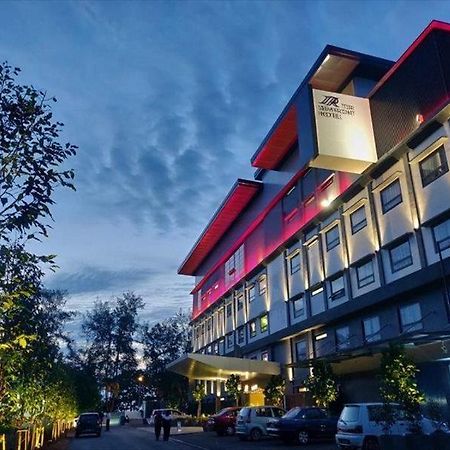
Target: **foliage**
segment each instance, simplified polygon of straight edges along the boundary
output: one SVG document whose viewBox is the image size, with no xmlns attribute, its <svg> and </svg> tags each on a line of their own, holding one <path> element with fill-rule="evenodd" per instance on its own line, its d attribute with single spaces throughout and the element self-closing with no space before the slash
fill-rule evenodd
<svg viewBox="0 0 450 450">
<path fill-rule="evenodd" d="M 424 396 L 417 386 L 416 375 L 418 371 L 416 366 L 406 355 L 402 346 L 391 345 L 384 353 L 383 351 L 380 368 L 380 392 L 384 405 L 383 410 L 384 420 L 386 424 L 385 428 L 389 429 L 395 419 L 392 416 L 392 409 L 388 406 L 393 403 L 398 403 L 406 412 L 411 418 L 415 419 L 420 411 L 420 405 L 424 400 Z"/>
<path fill-rule="evenodd" d="M 272 404 L 276 406 L 282 406 L 284 396 L 285 388 L 285 379 L 280 375 L 272 376 L 269 381 L 264 390 L 264 394 L 267 404 Z"/>
<path fill-rule="evenodd" d="M 336 401 L 338 397 L 337 383 L 330 364 L 325 361 L 318 361 L 313 364 L 312 373 L 305 381 L 305 385 L 310 392 L 317 406 L 321 407 L 328 408 L 331 403 Z"/>
<path fill-rule="evenodd" d="M 143 356 L 146 367 L 145 371 L 146 377 L 149 381 L 149 388 L 151 393 L 155 395 L 165 403 L 175 405 L 179 407 L 188 402 L 188 395 L 189 387 L 187 378 L 166 370 L 167 365 L 184 354 L 189 352 L 191 348 L 191 334 L 190 319 L 189 315 L 180 311 L 180 312 L 171 317 L 152 326 L 145 325 L 142 332 Z"/>
<path fill-rule="evenodd" d="M 134 293 L 127 292 L 109 302 L 96 301 L 92 311 L 88 312 L 84 318 L 82 329 L 87 341 L 86 346 L 79 354 L 81 365 L 87 372 L 91 373 L 106 390 L 109 400 L 106 409 L 111 410 L 117 408 L 121 403 L 123 407 L 130 407 L 133 401 L 139 397 L 140 388 L 137 379 L 138 362 L 134 343 L 139 327 L 137 319 L 139 311 L 144 305 L 142 298 Z"/>
<path fill-rule="evenodd" d="M 201 417 L 201 411 L 202 401 L 205 397 L 206 395 L 204 386 L 200 384 L 196 384 L 196 385 L 192 392 L 192 395 L 194 399 L 198 404 L 197 411 L 197 417 Z"/>
<path fill-rule="evenodd" d="M 241 382 L 240 377 L 239 375 L 231 374 L 229 378 L 226 381 L 225 386 L 227 394 L 230 399 L 234 399 L 236 402 L 236 406 L 240 405 L 239 404 L 239 396 L 241 389 Z"/>
</svg>

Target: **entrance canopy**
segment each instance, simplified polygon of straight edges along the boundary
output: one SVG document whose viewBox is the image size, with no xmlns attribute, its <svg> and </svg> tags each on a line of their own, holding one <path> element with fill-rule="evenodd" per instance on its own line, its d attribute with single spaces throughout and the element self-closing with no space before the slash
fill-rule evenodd
<svg viewBox="0 0 450 450">
<path fill-rule="evenodd" d="M 269 378 L 273 375 L 280 375 L 280 364 L 275 362 L 229 357 L 193 353 L 189 353 L 167 365 L 167 369 L 191 379 L 200 380 L 225 380 L 232 374 L 239 375 L 242 381 L 256 381 Z"/>
</svg>

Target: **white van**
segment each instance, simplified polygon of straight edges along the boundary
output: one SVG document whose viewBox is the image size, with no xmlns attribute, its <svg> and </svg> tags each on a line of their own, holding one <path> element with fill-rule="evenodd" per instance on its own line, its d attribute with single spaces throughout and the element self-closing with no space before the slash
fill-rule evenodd
<svg viewBox="0 0 450 450">
<path fill-rule="evenodd" d="M 380 420 L 380 414 L 383 407 L 383 403 L 356 403 L 345 405 L 338 421 L 337 426 L 336 443 L 340 449 L 349 449 L 378 450 L 380 447 L 378 437 L 385 433 L 383 429 L 383 424 Z M 392 404 L 396 419 L 390 430 L 390 434 L 403 435 L 411 433 L 412 423 L 398 404 Z M 446 433 L 450 432 L 448 425 L 444 423 L 440 424 L 425 417 L 421 416 L 419 420 L 421 431 L 425 434 L 430 434 L 434 432 L 438 429 Z"/>
</svg>

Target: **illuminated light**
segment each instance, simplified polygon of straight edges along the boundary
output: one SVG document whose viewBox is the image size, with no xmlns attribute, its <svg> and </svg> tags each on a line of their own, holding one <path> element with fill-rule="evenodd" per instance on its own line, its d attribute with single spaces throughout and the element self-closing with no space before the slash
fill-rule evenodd
<svg viewBox="0 0 450 450">
<path fill-rule="evenodd" d="M 416 117 L 416 121 L 418 124 L 422 124 L 424 121 L 424 116 L 421 114 L 417 114 Z"/>
<path fill-rule="evenodd" d="M 255 384 L 251 386 L 251 391 L 256 391 L 258 388 L 258 384 Z"/>
<path fill-rule="evenodd" d="M 244 392 L 247 393 L 249 392 L 249 385 L 247 384 L 245 385 L 244 386 Z"/>
<path fill-rule="evenodd" d="M 321 206 L 325 208 L 329 206 L 331 203 L 332 202 L 331 199 L 327 198 L 321 201 Z"/>
<path fill-rule="evenodd" d="M 308 391 L 306 387 L 299 387 L 298 389 L 298 393 L 303 393 L 308 392 Z"/>
<path fill-rule="evenodd" d="M 325 332 L 326 333 L 322 333 L 316 336 L 315 339 L 317 341 L 322 340 L 326 338 L 327 338 L 327 333 Z"/>
<path fill-rule="evenodd" d="M 220 401 L 224 401 L 226 399 L 224 397 L 220 397 Z"/>
<path fill-rule="evenodd" d="M 416 215 L 413 219 L 413 226 L 415 230 L 418 230 L 420 227 L 419 221 L 417 216 Z"/>
<path fill-rule="evenodd" d="M 219 285 L 217 282 L 214 287 L 214 289 L 218 289 Z"/>
<path fill-rule="evenodd" d="M 312 291 L 311 295 L 314 296 L 322 292 L 323 292 L 324 289 L 322 288 L 324 287 L 320 287 L 318 288 L 313 291 Z"/>
<path fill-rule="evenodd" d="M 289 367 L 291 368 L 288 368 L 288 375 L 289 381 L 293 381 L 294 379 L 294 372 L 293 368 Z"/>
</svg>

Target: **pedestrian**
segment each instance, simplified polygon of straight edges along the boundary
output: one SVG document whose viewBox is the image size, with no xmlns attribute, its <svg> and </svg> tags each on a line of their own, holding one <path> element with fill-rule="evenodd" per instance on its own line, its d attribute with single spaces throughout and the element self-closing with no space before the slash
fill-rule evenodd
<svg viewBox="0 0 450 450">
<path fill-rule="evenodd" d="M 111 416 L 110 412 L 107 412 L 106 415 L 106 431 L 109 431 L 110 429 L 110 422 Z"/>
<path fill-rule="evenodd" d="M 160 437 L 162 425 L 162 416 L 160 411 L 156 411 L 154 417 L 154 430 L 156 439 L 158 442 Z"/>
<path fill-rule="evenodd" d="M 168 441 L 170 434 L 171 425 L 172 417 L 169 410 L 165 410 L 167 411 L 164 411 L 164 415 L 162 417 L 163 435 L 163 439 L 164 441 Z"/>
</svg>

